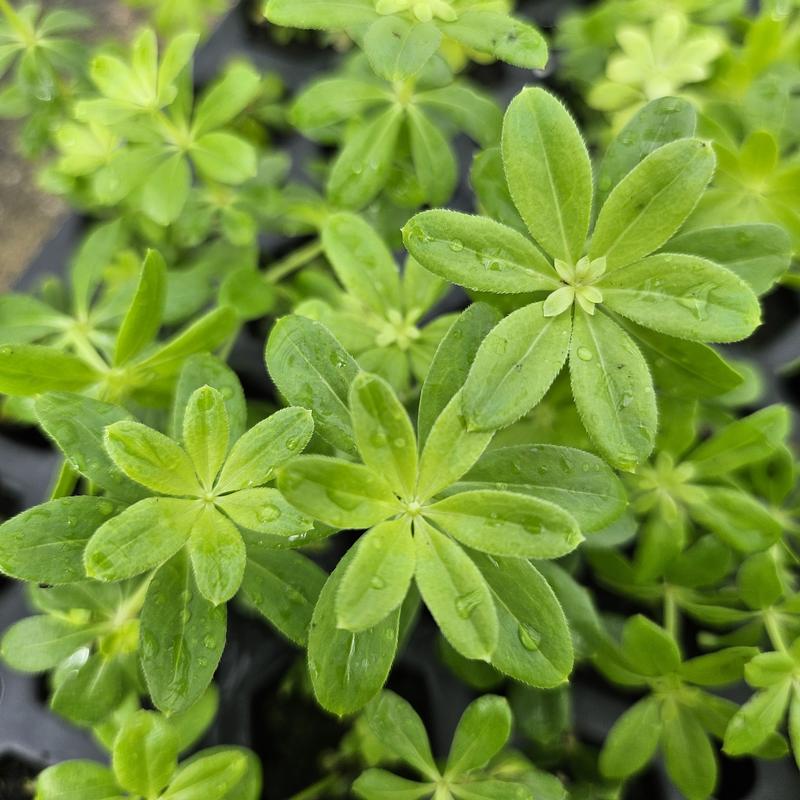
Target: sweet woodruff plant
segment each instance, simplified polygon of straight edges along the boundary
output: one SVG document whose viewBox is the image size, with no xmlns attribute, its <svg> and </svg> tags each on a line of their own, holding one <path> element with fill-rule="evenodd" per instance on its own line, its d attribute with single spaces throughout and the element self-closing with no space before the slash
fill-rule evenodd
<svg viewBox="0 0 800 800">
<path fill-rule="evenodd" d="M 31 790 L 38 799 L 255 800 L 259 797 L 469 800 L 615 800 L 635 796 L 636 774 L 657 768 L 690 800 L 718 796 L 720 757 L 800 761 L 800 507 L 789 408 L 781 404 L 748 342 L 763 320 L 761 296 L 790 297 L 800 230 L 800 12 L 790 3 L 764 3 L 756 15 L 742 3 L 606 0 L 561 15 L 553 32 L 562 54 L 550 81 L 546 38 L 533 23 L 538 4 L 490 0 L 267 0 L 256 21 L 282 65 L 318 46 L 326 69 L 269 74 L 234 52 L 195 85 L 193 59 L 225 3 L 191 0 L 153 5 L 151 23 L 124 42 L 88 46 L 80 37 L 91 22 L 74 11 L 0 2 L 0 115 L 19 120 L 19 149 L 36 164 L 40 185 L 85 216 L 86 230 L 64 270 L 31 291 L 0 296 L 0 385 L 3 425 L 41 433 L 56 456 L 51 486 L 40 503 L 0 523 L 0 570 L 25 585 L 31 613 L 4 631 L 0 652 L 9 669 L 45 676 L 51 712 L 90 732 L 106 759 L 46 764 Z M 234 684 L 214 677 L 248 668 L 234 644 L 244 616 L 263 624 L 285 670 L 266 700 L 342 719 L 338 742 L 319 745 L 315 723 L 287 735 L 308 770 L 285 791 L 248 749 L 224 745 L 212 723 Z M 572 693 L 590 671 L 606 681 L 619 708 L 590 735 L 572 713 Z M 440 716 L 408 670 L 439 676 L 463 702 L 459 714 Z M 515 92 L 494 92 L 491 75 L 517 80 Z"/>
</svg>

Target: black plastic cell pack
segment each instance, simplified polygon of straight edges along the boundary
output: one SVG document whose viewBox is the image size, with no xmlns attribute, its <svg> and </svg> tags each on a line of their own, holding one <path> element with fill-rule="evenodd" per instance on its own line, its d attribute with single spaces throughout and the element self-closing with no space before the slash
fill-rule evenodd
<svg viewBox="0 0 800 800">
<path fill-rule="evenodd" d="M 335 749 L 347 727 L 287 687 L 286 675 L 303 655 L 276 635 L 265 623 L 231 609 L 227 645 L 217 677 L 221 698 L 219 715 L 203 744 L 241 744 L 251 747 L 263 761 L 266 799 L 284 800 L 321 777 L 320 762 L 324 754 Z M 48 711 L 44 679 L 16 674 L 0 665 L 0 800 L 24 800 L 31 797 L 31 779 L 45 766 L 70 758 L 104 758 L 90 736 Z M 231 12 L 200 52 L 194 78 L 202 86 L 234 55 L 246 55 L 260 69 L 279 73 L 290 90 L 300 87 L 315 75 L 333 68 L 339 55 L 311 44 L 277 45 L 265 30 L 249 22 L 253 10 L 243 5 Z M 470 690 L 453 678 L 437 657 L 435 627 L 423 616 L 410 642 L 393 671 L 389 685 L 409 699 L 426 721 L 436 751 L 445 751 L 460 714 L 472 697 Z M 800 376 L 782 375 L 779 368 L 800 354 L 800 295 L 780 288 L 765 299 L 765 325 L 737 353 L 755 360 L 767 381 L 767 402 L 782 401 L 800 409 Z M 57 459 L 46 440 L 33 430 L 2 424 L 0 428 L 0 520 L 44 500 Z M 800 795 L 800 779 L 790 759 L 772 763 L 723 759 L 718 800 L 796 800 Z M 578 734 L 588 743 L 600 745 L 614 721 L 633 700 L 597 679 L 589 670 L 579 669 L 574 678 L 574 712 Z M 264 325 L 249 325 L 242 333 L 230 360 L 249 393 L 269 397 L 273 392 L 263 365 Z M 47 244 L 19 281 L 19 288 L 30 289 L 46 275 L 63 271 L 86 223 L 73 215 Z M 472 77 L 505 104 L 524 84 L 543 83 L 570 97 L 554 78 L 555 52 L 549 69 L 540 75 L 503 65 L 476 68 Z M 657 767 L 630 784 L 629 800 L 681 800 Z M 22 587 L 0 577 L 0 632 L 28 613 Z M 529 0 L 518 6 L 546 30 L 571 2 Z M 471 150 L 464 141 L 462 151 L 462 184 L 451 206 L 472 211 L 472 202 L 466 179 Z M 296 157 L 314 150 L 314 146 L 298 137 L 281 143 Z M 449 303 L 456 306 L 464 301 L 458 294 Z M 333 546 L 345 547 L 346 535 Z M 271 245 L 263 258 L 271 261 Z"/>
</svg>

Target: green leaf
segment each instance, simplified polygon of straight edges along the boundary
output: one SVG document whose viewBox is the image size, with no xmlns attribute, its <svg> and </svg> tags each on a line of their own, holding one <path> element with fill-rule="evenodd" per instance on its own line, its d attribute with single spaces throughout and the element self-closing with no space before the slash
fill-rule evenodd
<svg viewBox="0 0 800 800">
<path fill-rule="evenodd" d="M 121 659 L 96 652 L 91 655 L 84 661 L 78 658 L 71 658 L 59 669 L 57 680 L 53 680 L 53 689 L 50 699 L 50 708 L 61 716 L 78 725 L 87 726 L 95 726 L 102 723 L 120 704 L 124 699 L 127 688 L 127 679 Z"/>
<path fill-rule="evenodd" d="M 195 496 L 202 494 L 202 488 L 199 483 L 192 462 L 184 450 L 172 439 L 145 425 L 134 421 L 122 420 L 107 427 L 105 433 L 105 447 L 117 467 L 127 476 L 154 492 L 170 495 Z"/>
<path fill-rule="evenodd" d="M 414 536 L 416 547 L 416 581 L 423 599 L 445 637 L 460 654 L 467 658 L 489 660 L 498 643 L 498 620 L 491 592 L 481 573 L 460 546 L 418 517 L 414 522 Z"/>
<path fill-rule="evenodd" d="M 475 155 L 470 174 L 470 181 L 476 195 L 480 212 L 524 234 L 527 228 L 513 202 L 507 184 L 500 146 L 487 149 Z"/>
<path fill-rule="evenodd" d="M 703 486 L 703 499 L 691 503 L 691 516 L 700 524 L 712 532 L 727 545 L 741 552 L 751 553 L 766 549 L 780 538 L 782 529 L 780 522 L 762 505 L 755 499 L 741 491 L 727 487 Z"/>
<path fill-rule="evenodd" d="M 629 471 L 649 456 L 654 446 L 657 426 L 657 409 L 649 369 L 637 346 L 624 331 L 602 312 L 591 316 L 576 308 L 574 319 L 569 363 L 572 389 L 576 404 L 584 425 L 603 456 L 615 467 Z"/>
<path fill-rule="evenodd" d="M 506 698 L 491 695 L 485 695 L 472 702 L 463 713 L 455 733 L 448 758 L 446 771 L 449 776 L 460 775 L 484 767 L 505 745 L 511 735 L 512 717 L 511 709 Z"/>
<path fill-rule="evenodd" d="M 242 436 L 246 428 L 247 410 L 243 391 L 237 375 L 223 362 L 211 354 L 196 354 L 186 359 L 178 380 L 175 391 L 170 432 L 173 439 L 177 439 L 182 435 L 185 415 L 189 404 L 189 400 L 195 391 L 208 385 L 222 395 L 229 426 L 229 444 L 231 445 Z"/>
<path fill-rule="evenodd" d="M 124 796 L 111 771 L 108 767 L 92 761 L 82 761 L 74 760 L 63 762 L 47 768 L 39 774 L 36 784 L 36 800 L 123 800 Z"/>
<path fill-rule="evenodd" d="M 84 552 L 86 574 L 99 580 L 115 581 L 133 577 L 166 562 L 187 542 L 192 528 L 203 506 L 189 501 L 166 498 L 147 498 L 131 506 L 118 515 L 105 522 L 92 536 Z"/>
<path fill-rule="evenodd" d="M 800 766 L 800 690 L 796 686 L 794 689 L 789 712 L 788 726 L 790 739 L 796 763 Z"/>
<path fill-rule="evenodd" d="M 78 357 L 48 346 L 32 344 L 10 344 L 0 346 L 0 392 L 14 396 L 30 396 L 50 391 L 79 391 L 98 381 L 100 376 L 95 369 Z"/>
<path fill-rule="evenodd" d="M 466 132 L 472 139 L 483 147 L 491 147 L 499 142 L 502 124 L 502 115 L 496 101 L 489 95 L 479 91 L 468 83 L 453 82 L 447 85 L 415 93 L 415 104 L 451 120 L 460 129 Z M 505 179 L 500 164 L 500 174 L 504 185 Z"/>
<path fill-rule="evenodd" d="M 742 647 L 731 647 L 715 652 L 695 657 L 681 664 L 680 673 L 682 678 L 697 685 L 708 686 L 721 686 L 742 681 L 744 674 L 744 668 L 748 661 L 758 654 L 757 648 L 740 646 Z"/>
<path fill-rule="evenodd" d="M 491 557 L 471 550 L 470 556 L 491 589 L 499 621 L 499 637 L 496 649 L 489 660 L 496 669 L 523 683 L 540 688 L 553 688 L 563 684 L 573 668 L 574 654 L 570 631 L 563 611 L 551 587 L 539 571 L 528 560 Z"/>
<path fill-rule="evenodd" d="M 616 321 L 636 339 L 652 368 L 653 376 L 660 393 L 682 397 L 715 397 L 730 391 L 742 383 L 742 376 L 714 349 L 705 345 L 665 335 L 617 317 Z"/>
<path fill-rule="evenodd" d="M 493 432 L 475 432 L 469 430 L 462 413 L 462 395 L 459 391 L 450 401 L 432 426 L 420 459 L 418 485 L 418 499 L 422 501 L 431 498 L 457 481 L 473 466 L 487 447 L 493 436 Z"/>
<path fill-rule="evenodd" d="M 494 555 L 538 559 L 558 558 L 574 550 L 583 539 L 575 519 L 568 513 L 556 505 L 538 498 L 506 491 L 486 490 L 475 490 L 454 494 L 424 509 L 423 514 L 455 539 L 471 548 Z"/>
<path fill-rule="evenodd" d="M 311 131 L 328 127 L 358 117 L 372 107 L 388 102 L 392 97 L 384 87 L 373 82 L 349 77 L 323 79 L 314 82 L 297 97 L 289 111 L 289 120 L 300 129 Z"/>
<path fill-rule="evenodd" d="M 600 757 L 599 766 L 603 775 L 612 779 L 623 779 L 643 769 L 653 759 L 658 746 L 661 730 L 661 715 L 660 702 L 654 697 L 648 697 L 631 706 L 614 724 L 604 744 Z"/>
<path fill-rule="evenodd" d="M 13 669 L 26 672 L 42 672 L 51 669 L 80 649 L 93 641 L 100 633 L 99 626 L 76 625 L 64 619 L 42 615 L 26 618 L 14 624 L 4 633 L 0 647 L 3 660 Z"/>
<path fill-rule="evenodd" d="M 607 307 L 640 324 L 666 334 L 697 341 L 726 342 L 737 341 L 749 335 L 760 323 L 760 308 L 757 298 L 742 280 L 727 270 L 709 261 L 693 256 L 663 253 L 649 257 L 604 276 L 598 284 Z"/>
<path fill-rule="evenodd" d="M 710 143 L 697 139 L 682 139 L 662 146 L 643 159 L 613 190 L 600 211 L 589 249 L 590 259 L 605 257 L 608 272 L 635 262 L 660 248 L 679 228 L 697 204 L 713 174 L 715 166 L 715 156 Z"/>
<path fill-rule="evenodd" d="M 665 714 L 663 724 L 662 745 L 667 772 L 678 789 L 686 796 L 687 800 L 704 800 L 712 794 L 717 780 L 717 765 L 713 748 L 705 731 L 694 715 L 688 709 L 677 705 L 675 716 Z"/>
<path fill-rule="evenodd" d="M 669 633 L 641 614 L 637 614 L 626 622 L 622 636 L 622 653 L 639 674 L 650 676 L 661 676 L 675 672 L 681 664 L 681 656 L 676 642 Z"/>
<path fill-rule="evenodd" d="M 785 652 L 772 651 L 754 655 L 745 667 L 745 676 L 748 684 L 756 688 L 768 688 L 791 679 L 796 666 L 795 661 L 789 653 Z"/>
<path fill-rule="evenodd" d="M 262 485 L 275 476 L 275 470 L 288 463 L 303 450 L 310 439 L 314 428 L 311 412 L 303 408 L 291 407 L 279 410 L 247 431 L 234 445 L 220 473 L 216 488 L 217 492 L 225 492 Z"/>
<path fill-rule="evenodd" d="M 485 453 L 458 485 L 466 489 L 490 488 L 530 495 L 557 505 L 566 510 L 578 523 L 581 531 L 594 531 L 605 527 L 617 519 L 624 509 L 627 498 L 622 484 L 607 464 L 595 455 L 571 448 L 548 445 L 519 445 L 492 449 Z"/>
<path fill-rule="evenodd" d="M 602 206 L 612 189 L 648 155 L 667 143 L 694 136 L 696 127 L 696 113 L 693 105 L 687 100 L 676 97 L 661 97 L 650 102 L 640 110 L 611 143 L 602 162 L 598 176 L 598 203 Z M 677 248 L 674 252 L 687 252 Z"/>
<path fill-rule="evenodd" d="M 438 346 L 421 391 L 417 424 L 420 447 L 424 445 L 432 426 L 456 393 L 462 388 L 481 342 L 488 333 L 500 320 L 500 313 L 493 307 L 483 303 L 476 303 L 467 308 L 454 322 Z"/>
<path fill-rule="evenodd" d="M 415 553 L 410 522 L 406 517 L 380 523 L 363 535 L 355 546 L 356 552 L 342 578 L 336 600 L 338 627 L 348 631 L 361 632 L 373 627 L 401 605 L 409 589 L 415 568 Z"/>
<path fill-rule="evenodd" d="M 192 127 L 196 136 L 218 128 L 228 123 L 241 113 L 258 96 L 261 86 L 261 75 L 248 64 L 235 63 L 227 68 L 222 78 L 214 83 L 203 95 L 197 104 L 194 113 Z"/>
<path fill-rule="evenodd" d="M 784 596 L 787 591 L 782 567 L 778 565 L 772 553 L 766 551 L 757 553 L 746 559 L 739 569 L 737 576 L 737 585 L 741 600 L 750 608 L 756 610 L 765 610 L 779 602 Z"/>
<path fill-rule="evenodd" d="M 539 87 L 522 90 L 509 105 L 503 125 L 502 151 L 509 188 L 515 204 L 533 237 L 549 255 L 571 264 L 575 264 L 583 251 L 589 227 L 592 202 L 592 169 L 585 143 L 572 117 L 557 98 Z"/>
<path fill-rule="evenodd" d="M 670 252 L 691 254 L 715 262 L 733 272 L 746 282 L 757 295 L 765 294 L 787 270 L 791 262 L 791 239 L 785 230 L 777 225 L 765 224 L 743 224 L 718 226 L 682 232 L 668 242 Z"/>
<path fill-rule="evenodd" d="M 191 171 L 188 161 L 181 151 L 162 161 L 147 177 L 141 195 L 141 207 L 143 212 L 159 225 L 167 226 L 174 222 L 180 215 L 186 204 L 191 187 Z"/>
<path fill-rule="evenodd" d="M 397 650 L 400 610 L 396 610 L 372 628 L 361 633 L 355 633 L 339 629 L 337 625 L 336 600 L 342 580 L 355 554 L 352 548 L 340 561 L 323 588 L 313 614 L 308 639 L 308 662 L 310 675 L 316 699 L 324 709 L 341 716 L 358 711 L 378 693 L 386 681 Z"/>
<path fill-rule="evenodd" d="M 270 537 L 281 537 L 290 542 L 311 529 L 313 522 L 288 502 L 279 491 L 273 488 L 257 488 L 238 491 L 215 499 L 216 506 L 227 514 L 236 525 L 247 530 Z M 272 539 L 273 546 L 277 543 Z"/>
<path fill-rule="evenodd" d="M 395 493 L 410 499 L 414 491 L 417 475 L 417 451 L 414 429 L 406 411 L 389 385 L 377 376 L 362 372 L 352 383 L 349 397 L 355 437 L 359 452 L 366 466 L 382 477 Z"/>
<path fill-rule="evenodd" d="M 516 19 L 506 13 L 478 8 L 468 9 L 460 13 L 456 21 L 443 23 L 442 27 L 446 34 L 470 49 L 489 54 L 502 61 L 526 69 L 542 69 L 547 62 L 548 54 L 547 45 L 542 35 L 532 26 Z"/>
<path fill-rule="evenodd" d="M 66 318 L 53 307 L 31 296 L 11 293 L 0 296 L 0 342 L 13 344 L 30 343 L 50 334 L 59 332 L 65 324 L 69 324 Z"/>
<path fill-rule="evenodd" d="M 265 10 L 266 18 L 275 25 L 290 28 L 333 30 L 342 30 L 376 20 L 377 14 L 372 0 L 305 0 L 301 5 L 294 0 L 268 0 Z"/>
<path fill-rule="evenodd" d="M 323 325 L 301 316 L 295 315 L 280 319 L 275 325 L 267 341 L 265 355 L 268 370 L 278 389 L 288 402 L 312 410 L 316 432 L 334 446 L 352 455 L 356 453 L 348 404 L 349 387 L 360 369 L 350 355 Z"/>
<path fill-rule="evenodd" d="M 724 427 L 709 439 L 703 442 L 689 454 L 688 459 L 696 476 L 703 478 L 726 476 L 745 466 L 762 461 L 771 455 L 784 441 L 789 431 L 790 423 L 788 408 L 782 405 L 772 405 Z"/>
<path fill-rule="evenodd" d="M 148 250 L 140 272 L 138 284 L 134 295 L 120 326 L 115 345 L 113 360 L 114 365 L 120 365 L 128 362 L 153 342 L 161 325 L 166 299 L 166 265 L 160 254 L 154 250 Z"/>
<path fill-rule="evenodd" d="M 479 348 L 465 384 L 463 406 L 469 427 L 479 430 L 493 430 L 510 425 L 540 402 L 564 365 L 569 351 L 572 322 L 568 313 L 546 318 L 543 313 L 543 303 L 534 303 L 514 311 L 490 331 Z"/>
<path fill-rule="evenodd" d="M 401 17 L 390 15 L 379 19 L 369 27 L 363 41 L 363 47 L 373 71 L 379 76 L 389 81 L 400 81 L 417 74 L 437 51 L 442 37 L 439 28 L 433 23 L 411 23 Z"/>
<path fill-rule="evenodd" d="M 368 308 L 384 316 L 391 310 L 401 308 L 400 280 L 397 266 L 391 252 L 374 228 L 357 215 L 347 212 L 340 212 L 329 217 L 322 230 L 322 242 L 325 253 L 339 279 L 350 294 Z"/>
<path fill-rule="evenodd" d="M 171 782 L 166 792 L 162 796 L 164 800 L 232 800 L 241 796 L 243 800 L 254 800 L 254 795 L 241 793 L 241 785 L 247 774 L 249 764 L 248 757 L 245 751 L 232 748 L 220 748 L 215 751 L 202 751 L 192 760 L 182 765 Z"/>
<path fill-rule="evenodd" d="M 532 800 L 533 796 L 531 789 L 524 785 L 501 780 L 478 780 L 452 786 L 453 796 L 459 800 Z"/>
<path fill-rule="evenodd" d="M 435 788 L 435 784 L 425 784 L 403 778 L 381 769 L 371 768 L 361 774 L 353 784 L 352 788 L 357 796 L 366 800 L 385 800 L 390 797 L 394 800 L 417 800 L 430 797 Z"/>
<path fill-rule="evenodd" d="M 54 392 L 39 396 L 35 402 L 35 411 L 40 425 L 47 435 L 53 439 L 74 469 L 113 496 L 132 503 L 146 495 L 142 487 L 127 477 L 112 461 L 104 445 L 104 431 L 106 427 L 118 421 L 131 419 L 130 413 L 119 406 L 71 393 Z"/>
<path fill-rule="evenodd" d="M 473 290 L 504 294 L 556 289 L 560 284 L 556 273 L 548 261 L 530 240 L 514 229 L 488 218 L 443 210 L 428 210 L 415 215 L 403 229 L 404 243 L 409 253 L 425 268 L 447 280 Z"/>
<path fill-rule="evenodd" d="M 188 548 L 196 583 L 201 594 L 215 606 L 229 601 L 238 590 L 243 578 L 246 560 L 245 546 L 241 536 L 235 526 L 223 515 L 212 508 L 206 506 L 194 523 L 188 543 Z"/>
<path fill-rule="evenodd" d="M 408 108 L 408 127 L 412 159 L 415 173 L 428 204 L 437 205 L 446 203 L 452 196 L 458 181 L 458 164 L 453 150 L 444 134 L 425 112 L 414 106 Z"/>
<path fill-rule="evenodd" d="M 440 775 L 432 754 L 428 737 L 423 722 L 408 702 L 393 692 L 385 690 L 369 704 L 365 712 L 365 719 L 372 733 L 381 745 L 396 758 L 404 762 L 429 779 L 437 780 Z"/>
<path fill-rule="evenodd" d="M 103 272 L 117 253 L 121 228 L 121 219 L 114 219 L 113 221 L 97 225 L 83 240 L 71 262 L 69 269 L 73 303 L 78 314 L 85 314 L 88 310 L 96 288 L 102 279 Z"/>
<path fill-rule="evenodd" d="M 151 355 L 137 364 L 138 369 L 146 375 L 153 373 L 158 376 L 170 377 L 178 373 L 189 356 L 199 353 L 213 350 L 231 337 L 235 332 L 239 324 L 237 315 L 232 309 L 223 307 L 215 309 L 202 316 L 183 329 L 161 346 Z"/>
<path fill-rule="evenodd" d="M 336 205 L 356 209 L 366 206 L 378 195 L 388 180 L 397 142 L 405 115 L 399 106 L 394 104 L 370 122 L 362 124 L 346 141 L 331 169 L 327 187 L 329 197 Z"/>
<path fill-rule="evenodd" d="M 210 490 L 228 452 L 229 434 L 229 424 L 223 396 L 220 392 L 208 386 L 202 386 L 190 396 L 183 422 L 182 438 L 186 450 L 192 461 L 203 488 Z"/>
<path fill-rule="evenodd" d="M 152 712 L 140 711 L 125 720 L 115 741 L 112 757 L 113 770 L 120 786 L 135 794 L 153 798 L 164 789 L 177 767 L 178 743 L 176 735 L 165 719 Z"/>
<path fill-rule="evenodd" d="M 257 175 L 257 153 L 255 147 L 240 137 L 231 133 L 215 131 L 201 136 L 194 141 L 190 151 L 192 160 L 200 175 L 207 180 L 216 181 L 224 184 L 237 185 Z"/>
<path fill-rule="evenodd" d="M 167 714 L 178 713 L 192 706 L 206 690 L 213 676 L 225 645 L 226 627 L 226 607 L 222 605 L 215 607 L 200 593 L 193 577 L 187 554 L 179 552 L 155 572 L 149 587 L 141 614 L 140 654 L 142 666 L 150 695 L 157 708 Z"/>
<path fill-rule="evenodd" d="M 387 483 L 366 466 L 324 456 L 301 456 L 278 471 L 278 488 L 291 503 L 314 518 L 340 529 L 348 528 L 363 529 L 382 521 L 399 512 L 401 507 Z"/>
<path fill-rule="evenodd" d="M 242 584 L 242 595 L 246 603 L 254 608 L 261 614 L 281 633 L 293 642 L 301 646 L 307 646 L 309 627 L 315 605 L 328 575 L 310 559 L 294 551 L 276 551 L 247 540 L 247 563 Z"/>
<path fill-rule="evenodd" d="M 0 568 L 3 573 L 19 580 L 56 585 L 76 582 L 84 579 L 83 553 L 87 543 L 93 535 L 118 508 L 108 499 L 85 496 L 60 498 L 29 509 L 0 525 Z"/>
</svg>

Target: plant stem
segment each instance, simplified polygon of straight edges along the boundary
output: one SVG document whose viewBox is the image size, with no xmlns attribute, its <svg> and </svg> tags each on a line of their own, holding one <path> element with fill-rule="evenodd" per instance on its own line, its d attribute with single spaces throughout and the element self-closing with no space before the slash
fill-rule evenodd
<svg viewBox="0 0 800 800">
<path fill-rule="evenodd" d="M 672 637 L 677 640 L 679 635 L 679 613 L 671 587 L 666 587 L 664 596 L 663 615 L 664 628 L 669 632 Z"/>
<path fill-rule="evenodd" d="M 297 794 L 293 795 L 289 800 L 319 800 L 326 797 L 327 790 L 335 787 L 339 781 L 338 775 L 330 775 Z"/>
<path fill-rule="evenodd" d="M 774 648 L 781 652 L 787 652 L 788 649 L 782 631 L 780 620 L 773 610 L 768 610 L 764 616 L 765 626 L 771 642 Z"/>
<path fill-rule="evenodd" d="M 323 250 L 322 244 L 319 239 L 315 239 L 294 251 L 285 258 L 275 264 L 263 273 L 264 281 L 271 283 L 277 283 L 282 279 L 296 270 L 305 265 L 321 254 Z"/>
<path fill-rule="evenodd" d="M 69 463 L 66 459 L 62 459 L 61 465 L 51 490 L 50 497 L 51 500 L 58 499 L 70 496 L 76 487 L 79 478 L 79 474 Z"/>
</svg>

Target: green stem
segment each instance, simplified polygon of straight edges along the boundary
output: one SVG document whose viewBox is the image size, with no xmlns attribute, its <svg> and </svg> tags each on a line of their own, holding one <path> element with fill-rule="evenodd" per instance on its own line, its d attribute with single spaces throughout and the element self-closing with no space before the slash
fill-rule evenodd
<svg viewBox="0 0 800 800">
<path fill-rule="evenodd" d="M 263 276 L 265 281 L 271 283 L 277 283 L 285 277 L 300 268 L 304 266 L 322 253 L 323 249 L 322 245 L 319 239 L 315 239 L 306 245 L 297 249 L 282 260 L 278 262 L 264 272 Z"/>
<path fill-rule="evenodd" d="M 671 587 L 666 587 L 664 595 L 663 616 L 664 627 L 670 634 L 673 638 L 677 640 L 679 635 L 679 611 Z"/>
<path fill-rule="evenodd" d="M 337 786 L 340 778 L 336 775 L 330 775 L 297 794 L 293 795 L 289 800 L 319 800 L 330 796 L 326 794 L 328 790 Z"/>
<path fill-rule="evenodd" d="M 784 638 L 779 616 L 772 610 L 768 610 L 764 616 L 765 626 L 771 642 L 774 648 L 781 652 L 787 652 L 788 648 Z"/>
<path fill-rule="evenodd" d="M 50 493 L 50 499 L 53 500 L 71 496 L 76 486 L 79 479 L 79 474 L 69 463 L 66 459 L 63 459 Z"/>
</svg>

